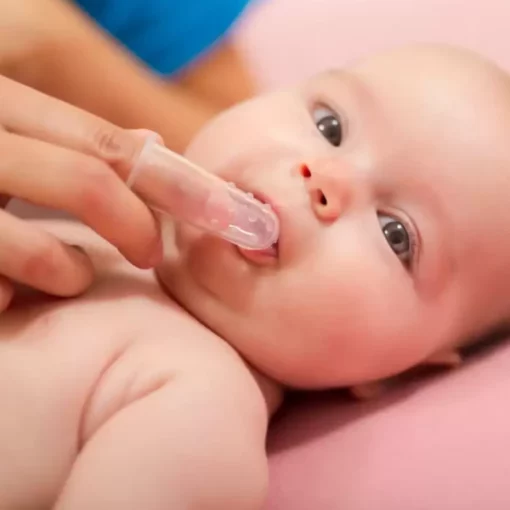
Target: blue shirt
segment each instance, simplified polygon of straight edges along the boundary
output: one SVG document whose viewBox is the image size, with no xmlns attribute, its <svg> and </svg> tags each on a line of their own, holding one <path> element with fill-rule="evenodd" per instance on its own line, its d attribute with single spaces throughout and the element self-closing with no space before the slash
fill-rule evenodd
<svg viewBox="0 0 510 510">
<path fill-rule="evenodd" d="M 170 75 L 181 69 L 210 47 L 224 35 L 249 2 L 249 0 L 73 0 L 104 29 L 156 72 L 165 75 Z"/>
</svg>

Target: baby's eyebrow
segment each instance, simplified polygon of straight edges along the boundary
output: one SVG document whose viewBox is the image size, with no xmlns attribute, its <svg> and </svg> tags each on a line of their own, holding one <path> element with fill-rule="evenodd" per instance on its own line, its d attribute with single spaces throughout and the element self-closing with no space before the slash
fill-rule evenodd
<svg viewBox="0 0 510 510">
<path fill-rule="evenodd" d="M 348 94 L 356 104 L 360 111 L 370 114 L 371 117 L 375 115 L 381 117 L 384 110 L 375 90 L 363 77 L 352 72 L 348 69 L 342 68 L 331 68 L 318 75 L 324 80 L 336 84 Z"/>
<path fill-rule="evenodd" d="M 327 77 L 335 79 L 342 79 L 347 72 L 345 69 L 339 68 L 329 68 L 324 70 L 321 74 L 325 77 Z"/>
<path fill-rule="evenodd" d="M 343 68 L 330 68 L 319 74 L 322 78 L 334 81 L 341 82 L 343 86 L 356 89 L 359 88 L 364 88 L 367 86 L 363 82 L 361 78 L 355 75 L 347 69 Z"/>
</svg>

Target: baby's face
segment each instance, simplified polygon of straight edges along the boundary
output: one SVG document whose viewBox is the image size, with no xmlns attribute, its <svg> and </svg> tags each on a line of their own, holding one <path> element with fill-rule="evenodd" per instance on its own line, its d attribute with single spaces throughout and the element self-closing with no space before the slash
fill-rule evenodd
<svg viewBox="0 0 510 510">
<path fill-rule="evenodd" d="M 460 341 L 506 316 L 510 304 L 510 90 L 506 76 L 491 65 L 461 51 L 416 47 L 381 56 L 348 70 L 325 73 L 300 86 L 255 99 L 220 116 L 200 134 L 189 149 L 187 157 L 272 204 L 282 223 L 278 247 L 264 252 L 245 252 L 184 225 L 176 226 L 175 241 L 169 243 L 167 260 L 158 273 L 174 297 L 198 318 L 237 348 L 251 364 L 278 380 L 299 387 L 344 386 L 377 379 L 403 371 L 441 351 L 454 348 Z"/>
</svg>

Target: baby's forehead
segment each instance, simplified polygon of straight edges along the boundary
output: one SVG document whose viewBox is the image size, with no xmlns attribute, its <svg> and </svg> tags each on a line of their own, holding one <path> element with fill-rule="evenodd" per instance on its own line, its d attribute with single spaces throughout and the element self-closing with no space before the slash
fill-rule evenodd
<svg viewBox="0 0 510 510">
<path fill-rule="evenodd" d="M 488 106 L 496 104 L 501 101 L 510 102 L 510 80 L 508 73 L 493 63 L 473 53 L 461 49 L 429 46 L 407 48 L 374 56 L 347 66 L 331 68 L 317 74 L 313 79 L 319 81 L 325 86 L 342 86 L 370 93 L 381 101 L 405 103 L 409 101 L 423 103 L 428 106 L 433 105 L 437 109 L 438 104 L 444 109 L 473 105 Z"/>
</svg>

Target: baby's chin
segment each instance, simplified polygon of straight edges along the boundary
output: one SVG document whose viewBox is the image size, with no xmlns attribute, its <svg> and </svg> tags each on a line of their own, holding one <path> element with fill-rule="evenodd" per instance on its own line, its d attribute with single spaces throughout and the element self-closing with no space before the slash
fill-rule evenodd
<svg viewBox="0 0 510 510">
<path fill-rule="evenodd" d="M 155 270 L 160 283 L 169 295 L 177 301 L 198 319 L 202 322 L 215 323 L 217 318 L 236 315 L 244 312 L 249 305 L 248 301 L 250 294 L 249 290 L 253 285 L 253 275 L 234 246 L 220 239 L 213 237 L 187 225 L 177 225 L 171 222 L 163 221 L 162 226 L 164 245 L 164 260 Z"/>
<path fill-rule="evenodd" d="M 325 381 L 316 375 L 322 372 L 315 364 L 311 366 L 308 361 L 299 356 L 293 360 L 296 354 L 294 344 L 290 341 L 294 335 L 281 328 L 281 323 L 275 324 L 268 332 L 265 321 L 253 321 L 249 315 L 224 304 L 216 291 L 210 292 L 196 282 L 196 275 L 190 275 L 185 260 L 167 258 L 156 270 L 157 277 L 165 292 L 190 315 L 234 348 L 255 370 L 274 381 L 294 388 L 320 388 L 332 385 L 329 380 Z M 242 300 L 238 297 L 234 305 L 242 307 Z"/>
</svg>

